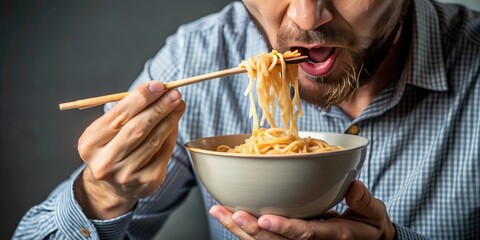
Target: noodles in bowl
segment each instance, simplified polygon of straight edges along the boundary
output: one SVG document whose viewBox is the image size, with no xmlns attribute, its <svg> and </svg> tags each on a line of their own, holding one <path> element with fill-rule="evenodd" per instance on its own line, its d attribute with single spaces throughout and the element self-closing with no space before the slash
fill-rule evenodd
<svg viewBox="0 0 480 240">
<path fill-rule="evenodd" d="M 261 128 L 243 143 L 231 149 L 228 145 L 222 144 L 217 147 L 217 151 L 241 154 L 291 154 L 302 153 L 325 152 L 339 150 L 343 148 L 336 145 L 330 145 L 325 141 L 308 136 L 304 138 L 296 137 L 296 135 L 290 134 L 283 129 L 277 128 L 268 128 L 270 129 Z"/>
<path fill-rule="evenodd" d="M 249 96 L 250 102 L 249 116 L 253 118 L 252 135 L 241 144 L 233 147 L 223 144 L 217 147 L 217 151 L 233 153 L 254 154 L 285 154 L 332 151 L 343 149 L 339 145 L 332 146 L 323 140 L 311 138 L 312 137 L 302 138 L 298 135 L 298 128 L 296 122 L 296 116 L 303 116 L 299 94 L 297 75 L 298 69 L 298 64 L 286 64 L 284 59 L 301 56 L 297 51 L 291 52 L 289 51 L 282 54 L 274 50 L 270 53 L 262 53 L 256 56 L 243 61 L 239 66 L 247 69 L 250 82 L 244 94 Z M 258 102 L 263 114 L 259 123 L 253 92 L 255 86 L 255 82 L 258 95 Z M 281 120 L 284 128 L 279 128 L 275 122 L 274 115 L 277 105 L 281 112 Z M 258 128 L 264 124 L 265 119 L 272 128 Z M 293 99 L 291 95 L 291 88 L 293 89 Z"/>
</svg>

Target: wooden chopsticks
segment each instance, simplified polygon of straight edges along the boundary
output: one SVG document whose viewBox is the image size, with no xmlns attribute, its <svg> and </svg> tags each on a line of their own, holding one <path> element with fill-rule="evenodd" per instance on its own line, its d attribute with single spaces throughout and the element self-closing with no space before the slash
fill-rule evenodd
<svg viewBox="0 0 480 240">
<path fill-rule="evenodd" d="M 101 105 L 110 102 L 118 101 L 124 98 L 129 93 L 127 92 L 113 94 L 90 98 L 67 102 L 59 104 L 60 110 L 79 109 L 81 110 Z M 237 67 L 211 73 L 200 75 L 194 77 L 168 82 L 164 84 L 166 89 L 171 89 L 195 83 L 197 83 L 216 78 L 248 72 L 245 68 Z M 293 64 L 308 60 L 306 55 L 292 58 L 286 59 L 285 58 L 285 62 L 289 64 Z"/>
</svg>

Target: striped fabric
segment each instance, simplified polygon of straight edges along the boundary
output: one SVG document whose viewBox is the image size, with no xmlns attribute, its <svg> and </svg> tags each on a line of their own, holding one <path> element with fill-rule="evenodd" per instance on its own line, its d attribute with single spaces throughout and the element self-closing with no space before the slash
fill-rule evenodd
<svg viewBox="0 0 480 240">
<path fill-rule="evenodd" d="M 360 179 L 364 182 L 373 195 L 384 202 L 398 233 L 398 239 L 480 239 L 480 15 L 458 6 L 441 4 L 424 0 L 414 0 L 414 13 L 411 51 L 400 81 L 381 93 L 357 119 L 351 119 L 336 107 L 326 111 L 304 104 L 305 117 L 298 122 L 300 130 L 347 133 L 352 126 L 357 127 L 360 135 L 371 140 Z M 214 80 L 180 89 L 187 104 L 187 109 L 179 127 L 178 145 L 169 164 L 166 182 L 156 194 L 141 200 L 133 211 L 115 219 L 104 221 L 86 219 L 74 198 L 72 185 L 82 167 L 56 189 L 43 203 L 30 209 L 20 223 L 14 235 L 14 239 L 118 239 L 123 238 L 148 239 L 153 236 L 171 211 L 196 182 L 183 144 L 192 139 L 208 136 L 251 132 L 252 120 L 247 118 L 248 100 L 242 95 L 247 83 L 245 74 L 218 80 Z M 164 48 L 146 64 L 144 70 L 132 86 L 132 88 L 152 79 L 169 81 L 236 66 L 243 60 L 268 49 L 241 3 L 232 3 L 219 13 L 181 27 L 175 35 L 169 38 Z M 213 218 L 209 217 L 211 237 L 215 239 L 236 239 Z M 206 209 L 217 202 L 201 187 Z M 342 203 L 335 208 L 340 211 L 346 210 Z"/>
</svg>

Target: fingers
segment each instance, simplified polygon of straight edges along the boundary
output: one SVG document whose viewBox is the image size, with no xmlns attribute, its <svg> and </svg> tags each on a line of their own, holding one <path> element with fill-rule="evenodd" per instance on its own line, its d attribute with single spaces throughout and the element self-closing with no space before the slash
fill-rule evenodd
<svg viewBox="0 0 480 240">
<path fill-rule="evenodd" d="M 234 213 L 222 206 L 217 205 L 210 208 L 210 214 L 216 218 L 221 224 L 231 232 L 240 239 L 275 240 L 286 240 L 286 238 L 277 234 L 266 230 L 259 227 L 258 223 L 258 219 L 252 215 L 246 212 L 242 211 L 238 211 Z"/>
<path fill-rule="evenodd" d="M 158 123 L 140 145 L 129 154 L 123 161 L 121 165 L 124 165 L 125 172 L 134 173 L 144 168 L 149 168 L 148 164 L 152 161 L 158 161 L 159 158 L 167 161 L 170 157 L 176 144 L 176 139 L 178 127 L 178 123 L 185 109 L 185 103 L 181 102 L 179 106 L 166 117 Z"/>
<path fill-rule="evenodd" d="M 110 141 L 121 129 L 128 121 L 161 96 L 165 91 L 164 85 L 157 81 L 152 81 L 142 85 L 130 93 L 123 99 L 116 104 L 112 109 L 89 126 L 85 131 L 79 141 L 79 151 L 81 155 L 85 152 L 85 154 L 88 154 L 88 149 L 104 145 Z M 86 151 L 81 151 L 85 149 Z"/>
<path fill-rule="evenodd" d="M 157 191 L 161 186 L 166 178 L 167 166 L 172 153 L 176 145 L 177 136 L 178 132 L 178 128 L 175 128 L 162 145 L 161 149 L 153 156 L 151 161 L 134 175 L 134 178 L 137 178 L 140 183 L 144 183 L 143 186 L 145 186 L 140 197 L 142 198 L 150 195 Z"/>
<path fill-rule="evenodd" d="M 111 141 L 107 145 L 109 152 L 114 153 L 118 161 L 129 155 L 132 150 L 138 147 L 141 143 L 146 142 L 148 149 L 143 148 L 142 149 L 148 151 L 143 153 L 151 157 L 161 145 L 167 135 L 176 125 L 182 113 L 183 113 L 184 105 L 179 92 L 175 90 L 169 90 L 162 96 L 128 121 Z M 150 134 L 151 130 L 158 125 L 163 126 L 161 129 L 156 128 L 162 134 L 164 135 Z M 182 108 L 179 112 L 174 110 L 182 104 Z M 147 137 L 151 137 L 148 141 L 144 141 Z M 172 117 L 169 115 L 175 115 Z"/>
<path fill-rule="evenodd" d="M 115 215 L 129 209 L 139 198 L 147 196 L 158 190 L 165 178 L 167 165 L 175 146 L 178 130 L 178 123 L 185 109 L 185 104 L 182 100 L 179 92 L 175 90 L 170 90 L 166 92 L 163 83 L 152 81 L 141 86 L 133 91 L 116 105 L 110 111 L 90 125 L 79 140 L 78 150 L 82 158 L 88 166 L 91 176 L 84 186 L 85 191 L 92 200 L 85 201 L 87 208 L 95 209 L 96 216 Z M 119 211 L 112 211 L 115 207 Z"/>
<path fill-rule="evenodd" d="M 254 239 L 254 238 L 250 236 L 239 227 L 232 219 L 233 213 L 227 209 L 221 206 L 217 205 L 211 207 L 209 213 L 213 216 L 227 229 L 240 239 L 243 240 L 250 239 Z"/>
<path fill-rule="evenodd" d="M 300 219 L 290 219 L 274 215 L 265 215 L 259 218 L 259 226 L 267 230 L 278 234 L 284 236 L 289 239 L 303 240 L 316 239 L 377 239 L 380 235 L 378 229 L 372 226 L 359 222 L 338 218 L 334 218 L 323 221 L 308 221 Z"/>
<path fill-rule="evenodd" d="M 395 230 L 388 217 L 384 204 L 379 200 L 373 197 L 361 182 L 357 181 L 352 184 L 350 191 L 346 197 L 346 201 L 350 208 L 343 214 L 339 217 L 331 218 L 319 221 L 310 221 L 298 219 L 289 219 L 284 217 L 273 215 L 265 215 L 260 217 L 258 221 L 258 226 L 266 230 L 291 239 L 380 239 L 392 239 L 395 235 Z"/>
<path fill-rule="evenodd" d="M 130 198 L 139 199 L 150 195 L 159 189 L 165 178 L 167 165 L 176 144 L 178 132 L 178 123 L 185 109 L 185 104 L 182 102 L 176 109 L 159 123 L 150 133 L 145 139 L 143 143 L 130 154 L 122 161 L 118 163 L 106 165 L 109 169 L 99 169 L 98 165 L 104 165 L 102 162 L 95 165 L 96 171 L 92 171 L 96 179 L 105 180 L 112 184 L 115 188 L 119 189 L 117 193 L 126 198 Z M 153 145 L 149 142 L 157 142 Z"/>
<path fill-rule="evenodd" d="M 339 216 L 339 213 L 333 210 L 329 210 L 319 216 L 314 218 L 304 219 L 291 219 L 275 215 L 265 215 L 260 217 L 258 221 L 258 225 L 262 228 L 279 234 L 287 237 L 290 239 L 312 239 L 316 236 L 320 235 L 325 236 L 330 236 L 333 240 L 333 235 L 327 231 L 322 231 L 322 225 L 320 225 L 318 229 L 313 227 L 312 223 L 320 223 L 326 220 L 334 218 Z"/>
<path fill-rule="evenodd" d="M 316 235 L 315 230 L 311 225 L 309 221 L 302 220 L 298 219 L 290 219 L 283 217 L 275 215 L 264 215 L 259 218 L 258 223 L 260 227 L 264 229 L 278 234 L 286 237 L 289 239 L 314 239 L 315 235 Z"/>
<path fill-rule="evenodd" d="M 246 212 L 242 211 L 238 211 L 233 214 L 232 218 L 237 225 L 247 234 L 255 239 L 271 239 L 282 240 L 287 239 L 287 238 L 266 230 L 265 229 L 260 227 L 258 219 L 255 217 Z"/>
<path fill-rule="evenodd" d="M 93 123 L 85 132 L 79 142 L 79 153 L 91 171 L 95 179 L 108 181 L 125 192 L 130 192 L 134 182 L 138 180 L 135 173 L 150 163 L 157 151 L 161 150 L 162 146 L 171 133 L 176 131 L 178 123 L 185 109 L 185 105 L 178 90 L 170 90 L 165 93 L 164 85 L 157 81 L 152 81 L 141 86 L 133 91 L 122 100 L 109 112 Z M 172 138 L 164 149 L 168 149 L 167 154 L 171 155 L 176 140 Z M 161 159 L 167 163 L 170 156 L 166 156 Z M 151 185 L 157 185 L 156 181 Z M 144 185 L 150 185 L 146 181 Z M 138 192 L 143 192 L 139 188 Z"/>
</svg>

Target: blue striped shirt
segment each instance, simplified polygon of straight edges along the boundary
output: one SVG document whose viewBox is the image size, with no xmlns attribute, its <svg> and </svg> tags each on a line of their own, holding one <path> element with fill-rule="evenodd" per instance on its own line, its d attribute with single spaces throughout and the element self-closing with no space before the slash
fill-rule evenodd
<svg viewBox="0 0 480 240">
<path fill-rule="evenodd" d="M 371 140 L 360 179 L 364 182 L 373 195 L 385 203 L 390 217 L 395 225 L 399 239 L 480 239 L 480 15 L 459 6 L 441 4 L 425 0 L 414 0 L 413 28 L 410 53 L 400 80 L 377 96 L 357 118 L 352 119 L 336 106 L 327 111 L 303 104 L 305 117 L 298 120 L 299 130 L 350 133 L 352 128 L 358 128 L 358 134 Z M 73 196 L 72 185 L 83 167 L 74 172 L 70 178 L 57 187 L 45 201 L 29 210 L 19 224 L 13 238 L 24 239 L 52 238 L 57 239 L 117 239 L 122 238 L 147 239 L 153 236 L 175 206 L 196 182 L 184 145 L 189 140 L 208 136 L 251 132 L 252 120 L 247 117 L 248 101 L 242 94 L 248 82 L 246 75 L 238 75 L 180 88 L 188 108 L 179 125 L 178 145 L 169 164 L 167 178 L 161 189 L 152 196 L 140 200 L 133 211 L 111 220 L 91 220 L 86 218 Z M 144 70 L 131 88 L 153 79 L 169 81 L 237 66 L 242 60 L 269 50 L 241 3 L 232 3 L 220 12 L 179 28 L 178 32 L 167 40 L 166 46 L 145 64 Z M 234 239 L 235 237 L 213 218 L 208 217 L 212 239 Z M 201 187 L 206 209 L 217 202 Z M 335 209 L 342 212 L 347 207 L 341 202 Z"/>
</svg>

